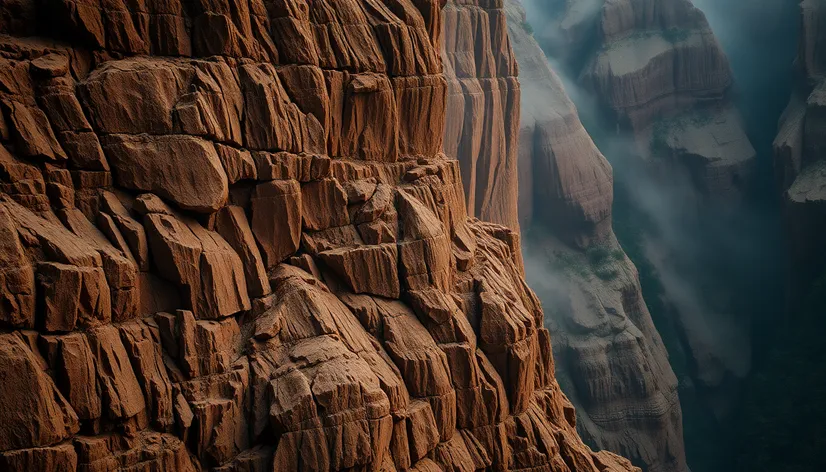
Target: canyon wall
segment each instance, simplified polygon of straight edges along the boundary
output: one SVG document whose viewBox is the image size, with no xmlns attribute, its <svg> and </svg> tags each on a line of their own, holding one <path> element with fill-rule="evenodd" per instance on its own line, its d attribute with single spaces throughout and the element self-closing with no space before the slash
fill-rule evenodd
<svg viewBox="0 0 826 472">
<path fill-rule="evenodd" d="M 577 437 L 575 411 L 555 380 L 551 343 L 540 304 L 523 279 L 518 233 L 467 216 L 459 163 L 441 153 L 447 98 L 456 82 L 443 76 L 441 58 L 442 6 L 440 0 L 147 2 L 44 0 L 36 4 L 23 0 L 4 10 L 0 22 L 0 189 L 0 326 L 0 389 L 0 469 L 51 471 L 171 470 L 260 471 L 633 471 L 630 462 L 607 452 L 593 452 Z M 476 38 L 484 11 L 504 17 L 494 7 L 463 2 L 445 9 L 446 24 L 456 19 L 456 8 L 477 12 L 478 23 L 461 22 L 456 37 Z M 503 81 L 512 96 L 518 90 L 511 72 Z"/>
<path fill-rule="evenodd" d="M 548 17 L 547 25 L 535 33 L 543 48 L 560 61 L 573 86 L 581 88 L 580 99 L 590 117 L 592 135 L 602 150 L 610 150 L 625 213 L 632 215 L 633 234 L 623 244 L 639 246 L 637 262 L 650 265 L 662 293 L 651 294 L 664 300 L 661 318 L 676 329 L 671 348 L 684 352 L 693 389 L 701 389 L 707 408 L 718 418 L 726 416 L 738 384 L 750 370 L 750 321 L 743 318 L 728 286 L 739 277 L 725 275 L 724 269 L 742 265 L 737 255 L 747 251 L 742 243 L 749 216 L 743 208 L 754 181 L 756 152 L 746 134 L 742 118 L 731 97 L 732 77 L 729 63 L 703 13 L 688 0 L 574 0 L 555 10 L 533 5 Z"/>
<path fill-rule="evenodd" d="M 442 53 L 448 88 L 448 95 L 444 134 L 444 150 L 447 155 L 460 161 L 469 214 L 483 220 L 505 225 L 515 230 L 519 229 L 517 149 L 520 101 L 517 61 L 511 48 L 502 0 L 449 0 L 443 11 L 443 46 Z"/>
<path fill-rule="evenodd" d="M 613 171 L 581 123 L 575 107 L 532 34 L 520 1 L 507 1 L 509 34 L 520 69 L 522 100 L 519 151 L 520 218 L 525 235 L 523 240 L 527 278 L 546 307 L 546 323 L 552 334 L 558 376 L 579 413 L 579 430 L 588 441 L 631 458 L 649 471 L 687 471 L 683 443 L 681 410 L 677 392 L 677 380 L 669 364 L 667 353 L 643 299 L 637 270 L 619 245 L 612 230 Z"/>
<path fill-rule="evenodd" d="M 776 180 L 782 200 L 788 251 L 787 299 L 790 311 L 796 310 L 805 294 L 809 292 L 812 282 L 826 270 L 826 252 L 821 241 L 826 231 L 826 195 L 823 190 L 826 179 L 826 163 L 823 159 L 823 153 L 826 148 L 826 61 L 826 2 L 819 0 L 806 0 L 801 3 L 801 32 L 796 65 L 799 77 L 789 103 L 780 120 L 778 134 L 774 142 Z"/>
<path fill-rule="evenodd" d="M 679 165 L 689 173 L 698 190 L 720 203 L 731 204 L 739 201 L 752 171 L 755 152 L 745 133 L 741 117 L 727 96 L 733 81 L 728 61 L 702 12 L 688 0 L 579 0 L 567 3 L 567 8 L 556 17 L 547 37 L 549 50 L 559 52 L 554 55 L 573 67 L 580 83 L 595 95 L 609 122 L 630 131 L 637 140 L 637 152 L 656 163 L 668 166 Z M 563 51 L 580 51 L 577 56 L 566 55 Z"/>
</svg>

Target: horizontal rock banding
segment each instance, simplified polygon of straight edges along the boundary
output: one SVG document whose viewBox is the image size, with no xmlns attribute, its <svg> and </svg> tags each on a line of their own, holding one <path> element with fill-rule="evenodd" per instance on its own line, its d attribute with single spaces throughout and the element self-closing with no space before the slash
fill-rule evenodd
<svg viewBox="0 0 826 472">
<path fill-rule="evenodd" d="M 576 466 L 577 470 L 635 470 L 624 458 L 591 452 L 575 434 L 571 407 L 553 379 L 549 335 L 541 326 L 542 310 L 522 280 L 517 235 L 506 229 L 467 218 L 459 165 L 441 154 L 447 87 L 440 62 L 441 1 L 195 2 L 145 5 L 52 0 L 47 18 L 54 31 L 16 19 L 13 30 L 53 34 L 70 44 L 57 46 L 39 38 L 2 37 L 3 129 L 0 155 L 1 323 L 9 332 L 0 336 L 0 365 L 8 393 L 0 409 L 0 466 L 15 470 L 428 470 L 519 470 Z M 501 340 L 492 333 L 497 326 L 516 326 L 517 334 Z"/>
</svg>

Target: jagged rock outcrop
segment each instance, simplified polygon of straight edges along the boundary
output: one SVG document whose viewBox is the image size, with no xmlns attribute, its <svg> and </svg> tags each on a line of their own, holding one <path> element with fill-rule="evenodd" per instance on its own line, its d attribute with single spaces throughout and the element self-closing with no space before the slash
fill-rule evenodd
<svg viewBox="0 0 826 472">
<path fill-rule="evenodd" d="M 510 45 L 505 11 L 501 0 L 448 0 L 443 12 L 443 64 L 448 86 L 448 96 L 444 135 L 444 148 L 447 155 L 458 160 L 461 166 L 469 214 L 478 218 L 518 229 L 518 179 L 517 148 L 520 102 L 517 62 Z"/>
<path fill-rule="evenodd" d="M 43 0 L 3 13 L 0 41 L 0 236 L 0 325 L 0 366 L 3 400 L 0 410 L 0 469 L 54 471 L 168 470 L 379 471 L 639 471 L 620 456 L 588 449 L 577 434 L 574 410 L 555 380 L 551 345 L 540 304 L 523 279 L 518 233 L 467 216 L 459 163 L 441 153 L 448 88 L 439 57 L 443 15 L 439 0 L 333 1 L 149 2 Z"/>
<path fill-rule="evenodd" d="M 595 145 L 581 123 L 575 107 L 532 34 L 522 26 L 528 23 L 520 1 L 507 1 L 509 33 L 520 68 L 522 103 L 519 155 L 520 175 L 520 216 L 525 236 L 526 269 L 529 282 L 546 305 L 546 324 L 552 333 L 558 376 L 579 413 L 578 428 L 585 438 L 601 447 L 626 455 L 652 471 L 687 471 L 682 431 L 682 416 L 677 391 L 677 380 L 669 364 L 667 353 L 643 299 L 637 271 L 618 244 L 612 228 L 613 177 L 611 167 Z"/>
<path fill-rule="evenodd" d="M 775 173 L 778 189 L 781 194 L 789 254 L 786 298 L 789 302 L 789 311 L 797 309 L 802 298 L 809 291 L 811 283 L 821 274 L 826 266 L 826 254 L 821 239 L 826 232 L 826 196 L 823 191 L 826 174 L 826 163 L 823 159 L 823 152 L 826 148 L 826 119 L 826 81 L 823 76 L 826 71 L 826 33 L 822 26 L 826 20 L 826 2 L 819 0 L 807 0 L 800 3 L 801 17 L 800 42 L 796 64 L 800 77 L 787 107 L 780 120 L 778 134 L 774 142 L 775 160 Z"/>
</svg>

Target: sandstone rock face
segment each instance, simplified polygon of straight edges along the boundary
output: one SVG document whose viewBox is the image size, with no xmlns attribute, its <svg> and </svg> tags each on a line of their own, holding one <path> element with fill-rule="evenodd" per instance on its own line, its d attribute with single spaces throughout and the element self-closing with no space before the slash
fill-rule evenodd
<svg viewBox="0 0 826 472">
<path fill-rule="evenodd" d="M 520 102 L 517 62 L 510 45 L 505 12 L 501 1 L 476 0 L 470 1 L 449 0 L 443 11 L 443 47 L 442 54 L 448 87 L 447 111 L 444 132 L 445 154 L 460 161 L 469 211 L 472 216 L 518 229 L 518 181 L 517 148 Z"/>
<path fill-rule="evenodd" d="M 638 461 L 651 471 L 687 471 L 683 441 L 681 410 L 677 392 L 677 380 L 669 364 L 666 350 L 643 300 L 637 270 L 619 246 L 612 230 L 613 177 L 611 167 L 586 132 L 575 108 L 536 40 L 522 25 L 526 23 L 525 13 L 519 1 L 506 2 L 510 39 L 520 67 L 520 82 L 523 95 L 519 153 L 520 219 L 526 235 L 523 252 L 531 259 L 526 264 L 527 279 L 546 305 L 546 323 L 553 337 L 558 376 L 579 413 L 578 429 L 590 442 Z"/>
<path fill-rule="evenodd" d="M 0 23 L 12 36 L 0 36 L 0 167 L 0 325 L 0 371 L 4 391 L 0 414 L 0 469 L 15 471 L 402 471 L 636 471 L 629 461 L 607 452 L 593 453 L 577 435 L 574 409 L 556 382 L 550 339 L 539 302 L 524 282 L 518 233 L 468 217 L 459 163 L 441 153 L 448 85 L 441 67 L 442 2 L 436 0 L 150 3 L 45 0 L 37 16 L 24 7 Z M 495 29 L 505 46 L 504 15 Z"/>
<path fill-rule="evenodd" d="M 823 223 L 826 212 L 826 197 L 823 193 L 823 183 L 826 176 L 823 158 L 826 103 L 826 82 L 824 78 L 824 60 L 823 55 L 826 50 L 826 39 L 822 25 L 826 12 L 826 2 L 815 0 L 801 2 L 801 26 L 797 65 L 805 79 L 795 90 L 780 121 L 778 134 L 774 142 L 775 160 L 775 172 L 779 191 L 782 195 L 785 224 L 789 254 L 787 300 L 800 300 L 816 277 L 820 275 L 826 265 L 826 252 L 820 243 L 826 227 Z M 797 306 L 788 306 L 792 311 Z"/>
</svg>

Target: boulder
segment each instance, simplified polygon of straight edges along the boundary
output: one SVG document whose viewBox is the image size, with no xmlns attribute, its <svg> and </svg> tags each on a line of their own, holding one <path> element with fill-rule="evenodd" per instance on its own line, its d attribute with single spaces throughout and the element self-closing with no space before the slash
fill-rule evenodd
<svg viewBox="0 0 826 472">
<path fill-rule="evenodd" d="M 103 146 L 113 168 L 116 180 L 120 186 L 134 190 L 151 192 L 169 200 L 185 210 L 200 212 L 213 212 L 219 209 L 228 199 L 228 180 L 220 158 L 213 145 L 208 141 L 190 136 L 109 135 L 103 138 Z"/>
<path fill-rule="evenodd" d="M 394 243 L 379 245 L 334 249 L 319 253 L 320 259 L 344 279 L 353 291 L 357 293 L 369 293 L 390 298 L 398 298 L 400 294 L 400 288 L 398 276 L 398 248 Z"/>
<path fill-rule="evenodd" d="M 245 277 L 250 297 L 258 297 L 268 294 L 270 290 L 269 283 L 262 257 L 243 208 L 236 206 L 228 206 L 221 209 L 216 216 L 216 230 L 238 254 L 243 264 Z"/>
<path fill-rule="evenodd" d="M 251 196 L 251 229 L 262 250 L 265 266 L 271 268 L 283 261 L 287 257 L 299 248 L 302 223 L 302 196 L 300 186 L 295 180 L 265 182 L 256 186 Z"/>
<path fill-rule="evenodd" d="M 303 225 L 306 230 L 321 230 L 336 226 L 343 226 L 350 223 L 347 207 L 348 200 L 346 192 L 336 179 L 325 179 L 308 183 L 301 185 L 301 196 Z"/>
<path fill-rule="evenodd" d="M 4 401 L 0 403 L 0 450 L 23 449 L 56 445 L 79 431 L 78 416 L 70 405 L 57 389 L 51 378 L 42 370 L 35 356 L 25 344 L 14 334 L 0 335 L 0 372 L 4 381 Z"/>
</svg>

